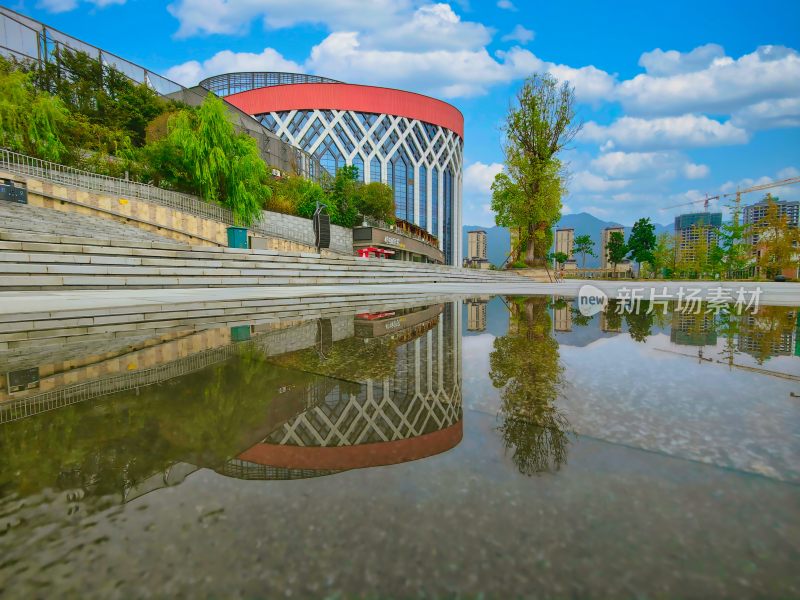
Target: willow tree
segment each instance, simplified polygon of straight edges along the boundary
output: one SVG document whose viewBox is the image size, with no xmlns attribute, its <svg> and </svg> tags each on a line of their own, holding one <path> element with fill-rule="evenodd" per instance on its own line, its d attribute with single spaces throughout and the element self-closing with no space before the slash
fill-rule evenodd
<svg viewBox="0 0 800 600">
<path fill-rule="evenodd" d="M 566 82 L 560 84 L 554 76 L 545 73 L 533 75 L 525 81 L 507 115 L 503 129 L 505 137 L 504 148 L 506 175 L 516 188 L 515 194 L 493 193 L 492 208 L 498 213 L 497 224 L 519 229 L 521 241 L 525 246 L 525 261 L 530 264 L 545 256 L 552 240 L 552 228 L 560 216 L 562 195 L 564 191 L 562 163 L 557 155 L 575 138 L 582 126 L 575 118 L 575 90 Z M 506 201 L 512 201 L 514 205 L 504 206 Z"/>
<path fill-rule="evenodd" d="M 230 120 L 223 101 L 210 93 L 197 109 L 181 109 L 170 117 L 167 136 L 151 144 L 148 148 L 155 177 L 177 189 L 196 194 L 209 201 L 220 204 L 230 209 L 239 223 L 248 225 L 259 219 L 265 202 L 271 197 L 272 191 L 268 184 L 270 176 L 265 162 L 261 159 L 256 141 L 247 135 L 236 131 Z"/>
<path fill-rule="evenodd" d="M 69 114 L 63 103 L 57 98 L 34 88 L 31 74 L 12 70 L 10 63 L 3 61 L 0 65 L 0 146 L 22 153 L 53 161 L 60 161 L 67 152 L 63 139 L 69 123 Z"/>
</svg>

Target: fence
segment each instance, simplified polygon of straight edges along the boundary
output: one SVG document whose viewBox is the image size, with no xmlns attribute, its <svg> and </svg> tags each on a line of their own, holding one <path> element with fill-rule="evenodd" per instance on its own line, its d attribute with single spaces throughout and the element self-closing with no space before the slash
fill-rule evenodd
<svg viewBox="0 0 800 600">
<path fill-rule="evenodd" d="M 24 155 L 5 149 L 0 149 L 0 170 L 29 176 L 46 182 L 123 197 L 139 199 L 199 217 L 231 225 L 236 225 L 232 212 L 228 209 L 193 196 L 145 184 L 98 174 Z M 262 210 L 262 219 L 248 228 L 255 233 L 269 237 L 275 237 L 311 246 L 315 245 L 312 220 Z M 352 250 L 352 233 L 344 228 L 333 226 L 332 250 L 350 254 Z"/>
</svg>

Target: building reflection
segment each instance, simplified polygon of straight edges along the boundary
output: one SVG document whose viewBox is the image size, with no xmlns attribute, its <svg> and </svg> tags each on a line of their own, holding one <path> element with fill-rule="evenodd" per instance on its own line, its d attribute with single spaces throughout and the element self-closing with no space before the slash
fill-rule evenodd
<svg viewBox="0 0 800 600">
<path fill-rule="evenodd" d="M 94 379 L 89 357 L 79 358 L 67 343 L 63 349 L 79 367 L 73 385 L 27 396 L 27 401 L 49 394 L 52 410 L 26 416 L 17 411 L 14 419 L 1 425 L 0 450 L 5 458 L 0 468 L 0 491 L 25 495 L 50 489 L 67 490 L 75 497 L 127 501 L 160 488 L 178 483 L 198 469 L 206 467 L 236 478 L 285 479 L 325 475 L 356 468 L 404 462 L 444 452 L 460 443 L 462 432 L 460 330 L 460 303 L 449 302 L 416 306 L 377 306 L 357 315 L 331 313 L 330 317 L 218 328 L 181 337 L 181 352 L 169 350 L 177 338 L 150 345 L 146 357 L 161 356 L 164 363 L 148 362 L 148 369 L 122 374 L 128 378 L 123 387 L 117 370 L 131 360 L 131 352 L 113 358 L 114 368 Z M 52 401 L 53 395 L 70 389 L 66 404 Z M 47 405 L 39 401 L 32 405 L 38 410 Z"/>
<path fill-rule="evenodd" d="M 490 298 L 471 298 L 466 301 L 467 309 L 467 331 L 482 332 L 486 330 L 487 326 L 487 309 Z"/>
<path fill-rule="evenodd" d="M 227 463 L 220 472 L 230 476 L 249 479 L 288 479 L 326 475 L 352 469 L 401 463 L 435 455 L 455 447 L 462 438 L 459 308 L 454 302 L 398 314 L 361 314 L 356 316 L 356 336 L 334 345 L 327 355 L 318 359 L 304 351 L 296 355 L 284 355 L 273 359 L 282 365 L 301 365 L 304 370 L 328 377 L 350 376 L 351 380 L 335 385 L 331 390 L 316 390 L 306 408 L 271 431 L 261 440 Z M 390 365 L 390 370 L 378 373 L 371 369 L 342 373 L 340 360 L 353 355 Z M 367 354 L 356 351 L 358 347 L 370 349 Z"/>
</svg>

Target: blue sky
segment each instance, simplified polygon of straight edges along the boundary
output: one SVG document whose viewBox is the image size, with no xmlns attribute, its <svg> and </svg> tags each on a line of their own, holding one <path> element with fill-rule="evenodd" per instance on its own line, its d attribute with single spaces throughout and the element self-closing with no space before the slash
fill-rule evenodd
<svg viewBox="0 0 800 600">
<path fill-rule="evenodd" d="M 629 224 L 642 215 L 666 224 L 682 210 L 663 208 L 761 181 L 800 175 L 800 1 L 730 0 L 709 2 L 581 1 L 459 0 L 448 4 L 399 0 L 178 0 L 169 3 L 141 0 L 28 0 L 7 5 L 64 31 L 188 85 L 207 75 L 236 70 L 293 70 L 326 75 L 344 81 L 403 88 L 440 97 L 456 105 L 466 116 L 464 224 L 492 225 L 488 187 L 502 164 L 500 124 L 511 99 L 527 74 L 546 70 L 574 85 L 584 126 L 581 136 L 567 154 L 570 174 L 564 212 L 588 211 L 601 218 Z M 783 198 L 800 198 L 799 185 L 776 192 Z"/>
</svg>

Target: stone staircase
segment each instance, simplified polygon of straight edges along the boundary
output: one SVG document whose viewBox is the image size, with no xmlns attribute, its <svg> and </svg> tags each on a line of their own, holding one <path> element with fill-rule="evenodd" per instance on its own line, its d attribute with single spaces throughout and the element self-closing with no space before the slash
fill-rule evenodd
<svg viewBox="0 0 800 600">
<path fill-rule="evenodd" d="M 0 291 L 27 290 L 118 289 L 300 285 L 408 284 L 429 283 L 488 283 L 504 281 L 520 282 L 520 278 L 512 273 L 461 269 L 447 266 L 342 256 L 321 256 L 317 254 L 183 245 L 174 243 L 133 239 L 92 238 L 45 233 L 18 232 L 4 229 L 0 224 Z"/>
<path fill-rule="evenodd" d="M 91 215 L 66 212 L 40 207 L 9 202 L 0 202 L 0 231 L 11 233 L 27 234 L 27 241 L 40 241 L 41 234 L 81 237 L 85 238 L 124 239 L 133 241 L 178 243 L 168 238 L 137 227 L 118 222 L 114 220 Z"/>
</svg>

